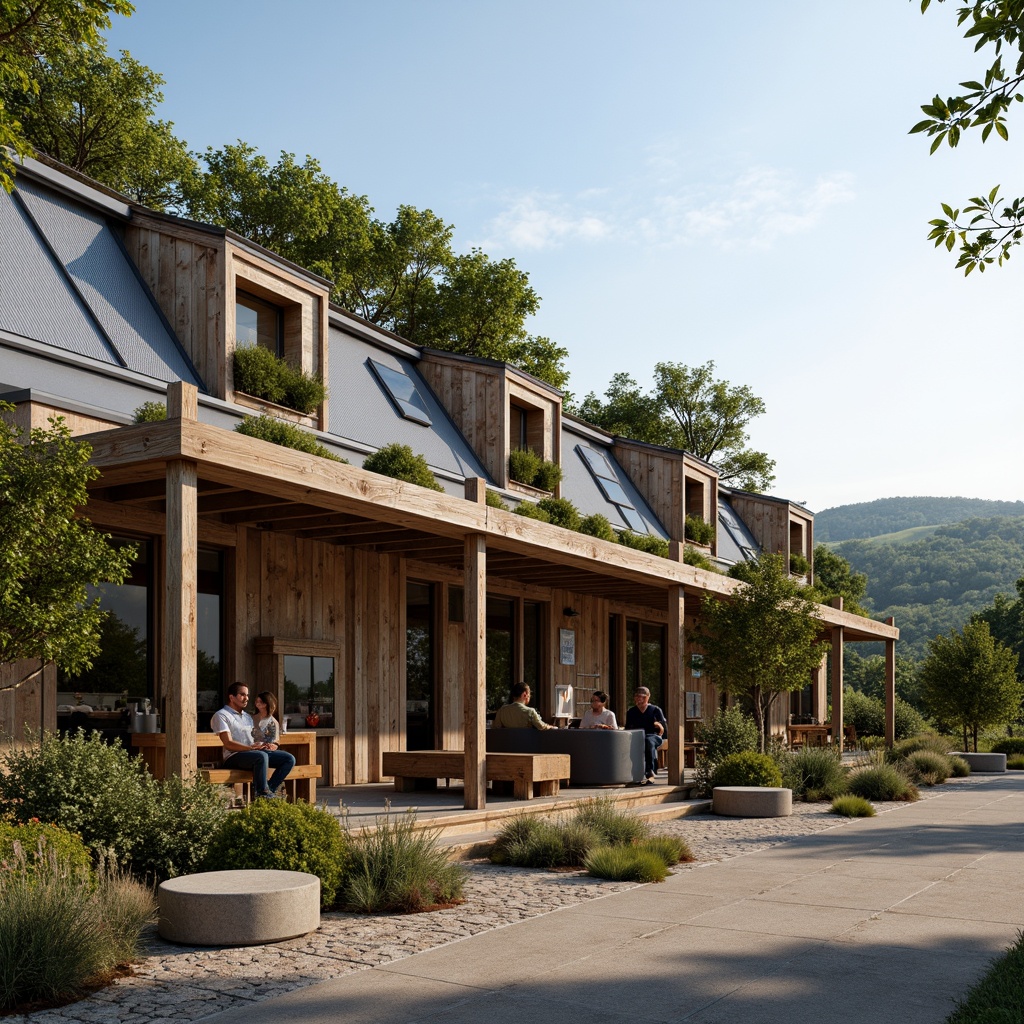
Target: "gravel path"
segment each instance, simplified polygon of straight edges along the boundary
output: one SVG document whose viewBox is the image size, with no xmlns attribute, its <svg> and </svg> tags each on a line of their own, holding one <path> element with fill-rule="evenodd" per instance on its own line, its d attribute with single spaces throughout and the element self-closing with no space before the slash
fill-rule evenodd
<svg viewBox="0 0 1024 1024">
<path fill-rule="evenodd" d="M 162 1021 L 197 1021 L 245 1001 L 258 1001 L 350 972 L 392 961 L 589 900 L 634 888 L 635 884 L 595 880 L 587 876 L 490 865 L 487 861 L 469 861 L 465 904 L 443 911 L 416 915 L 372 917 L 341 913 L 323 913 L 319 930 L 311 935 L 278 944 L 238 948 L 207 949 L 166 944 L 152 930 L 147 939 L 146 956 L 134 975 L 67 1007 L 6 1018 L 19 1024 L 63 1024 L 94 1021 L 106 1024 L 151 1024 Z M 828 813 L 826 804 L 795 804 L 792 817 L 769 819 L 730 819 L 706 814 L 655 823 L 653 831 L 681 836 L 688 842 L 698 861 L 678 870 L 693 870 L 701 864 L 735 857 L 823 830 L 843 826 L 850 821 Z M 939 796 L 951 786 L 971 785 L 969 777 L 921 793 L 924 798 Z M 879 813 L 895 812 L 905 804 L 876 804 Z"/>
</svg>

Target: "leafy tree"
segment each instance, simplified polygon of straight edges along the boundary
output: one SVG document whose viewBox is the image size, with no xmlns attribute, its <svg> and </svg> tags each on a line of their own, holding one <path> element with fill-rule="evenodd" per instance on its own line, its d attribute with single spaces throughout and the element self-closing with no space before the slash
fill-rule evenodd
<svg viewBox="0 0 1024 1024">
<path fill-rule="evenodd" d="M 814 553 L 814 591 L 820 603 L 830 603 L 834 597 L 842 597 L 844 602 L 844 610 L 860 615 L 867 616 L 867 612 L 860 603 L 863 599 L 867 588 L 867 576 L 854 571 L 847 560 L 824 545 L 816 545 Z"/>
<path fill-rule="evenodd" d="M 98 598 L 89 601 L 85 587 L 103 582 L 122 583 L 134 556 L 134 549 L 117 547 L 85 519 L 76 516 L 76 510 L 87 502 L 87 483 L 100 475 L 88 462 L 92 447 L 73 438 L 61 417 L 51 419 L 49 429 L 34 428 L 25 439 L 24 432 L 0 420 L 0 663 L 31 657 L 53 662 L 70 672 L 89 667 L 99 650 L 100 626 L 103 617 Z M 0 403 L 0 410 L 10 412 L 11 406 Z"/>
<path fill-rule="evenodd" d="M 929 655 L 921 666 L 920 677 L 924 699 L 933 716 L 941 722 L 961 727 L 966 750 L 969 731 L 973 741 L 973 749 L 977 751 L 978 731 L 983 728 L 1012 721 L 1020 714 L 1024 685 L 1016 678 L 1017 656 L 992 637 L 987 622 L 976 621 L 965 624 L 962 633 L 952 629 L 948 635 L 936 636 L 929 645 Z"/>
<path fill-rule="evenodd" d="M 20 88 L 18 83 L 9 83 L 0 94 L 10 113 L 20 121 L 25 136 L 37 149 L 125 194 L 142 205 L 161 210 L 174 203 L 180 180 L 191 173 L 195 164 L 184 143 L 174 136 L 172 123 L 155 119 L 155 110 L 163 98 L 160 88 L 163 78 L 122 51 L 119 60 L 107 54 L 102 41 L 94 46 L 75 48 L 36 58 L 32 68 L 33 88 Z"/>
<path fill-rule="evenodd" d="M 714 361 L 690 368 L 680 363 L 663 362 L 655 365 L 653 390 L 645 395 L 629 373 L 615 373 L 602 401 L 594 392 L 588 394 L 577 410 L 582 417 L 611 432 L 639 440 L 683 449 L 719 467 L 722 479 L 744 489 L 755 491 L 767 490 L 774 479 L 774 462 L 766 454 L 749 448 L 746 428 L 750 421 L 766 412 L 764 402 L 746 386 L 736 386 L 714 377 Z"/>
<path fill-rule="evenodd" d="M 843 652 L 843 663 L 844 683 L 856 691 L 884 701 L 885 658 L 881 655 L 862 656 L 853 645 L 845 644 Z M 919 712 L 924 711 L 924 705 L 921 697 L 917 662 L 897 652 L 895 659 L 895 694 Z"/>
<path fill-rule="evenodd" d="M 816 616 L 816 605 L 791 578 L 780 554 L 762 554 L 756 561 L 740 563 L 730 569 L 730 574 L 746 583 L 727 601 L 708 595 L 703 600 L 699 623 L 688 639 L 705 653 L 705 665 L 719 690 L 750 703 L 763 752 L 767 744 L 771 709 L 779 695 L 803 688 L 829 646 L 818 641 L 821 624 Z"/>
<path fill-rule="evenodd" d="M 39 92 L 38 61 L 51 61 L 81 46 L 94 46 L 99 40 L 99 30 L 110 27 L 110 14 L 130 15 L 135 10 L 129 0 L 4 0 L 0 5 L 0 183 L 9 192 L 13 187 L 15 163 L 5 147 L 9 147 L 17 157 L 31 155 L 31 142 L 16 115 L 8 109 L 9 90 L 31 95 Z"/>
<path fill-rule="evenodd" d="M 996 594 L 993 604 L 976 613 L 970 621 L 981 621 L 987 623 L 993 636 L 1018 657 L 1018 679 L 1024 672 L 1024 575 L 1016 581 L 1017 600 L 1012 600 L 1004 594 Z"/>
<path fill-rule="evenodd" d="M 912 127 L 911 134 L 923 133 L 932 140 L 930 152 L 934 153 L 944 141 L 954 149 L 965 131 L 980 128 L 983 143 L 994 133 L 1007 141 L 1006 115 L 1012 103 L 1024 100 L 1021 89 L 1024 78 L 1024 4 L 1019 0 L 974 0 L 958 9 L 958 26 L 966 26 L 963 37 L 975 40 L 975 53 L 990 45 L 995 59 L 979 79 L 959 83 L 960 92 L 945 99 L 938 95 L 920 108 L 927 116 Z M 961 211 L 942 203 L 943 217 L 932 220 L 929 238 L 951 252 L 959 242 L 958 266 L 968 274 L 978 267 L 982 272 L 995 261 L 1001 264 L 1010 257 L 1010 250 L 1024 238 L 1024 197 L 1002 198 L 998 185 L 985 194 L 971 198 Z M 932 0 L 921 0 L 922 12 L 927 10 Z M 1004 54 L 1010 66 L 1003 66 Z"/>
</svg>

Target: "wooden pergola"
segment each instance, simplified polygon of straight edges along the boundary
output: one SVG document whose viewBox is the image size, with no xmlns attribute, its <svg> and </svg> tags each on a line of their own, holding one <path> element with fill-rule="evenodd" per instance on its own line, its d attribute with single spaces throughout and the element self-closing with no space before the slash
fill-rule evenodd
<svg viewBox="0 0 1024 1024">
<path fill-rule="evenodd" d="M 714 593 L 726 599 L 741 584 L 730 578 L 683 564 L 678 543 L 668 560 L 486 506 L 484 480 L 467 479 L 465 498 L 434 492 L 350 466 L 280 447 L 198 421 L 197 392 L 193 386 L 177 382 L 168 387 L 168 420 L 118 428 L 84 436 L 93 448 L 91 463 L 100 469 L 88 514 L 106 527 L 164 534 L 162 684 L 166 699 L 167 767 L 185 777 L 196 772 L 196 647 L 197 557 L 200 528 L 207 542 L 232 544 L 240 525 L 400 555 L 462 572 L 466 640 L 462 674 L 465 750 L 465 807 L 485 806 L 486 595 L 489 578 L 598 595 L 667 614 L 666 714 L 669 722 L 668 773 L 672 785 L 682 780 L 684 727 L 683 626 L 686 601 Z M 898 632 L 891 620 L 883 624 L 834 608 L 821 607 L 822 635 L 840 652 L 845 641 L 883 641 L 886 646 L 886 733 L 891 743 L 893 725 L 895 646 Z M 842 656 L 833 658 L 833 716 L 842 737 Z"/>
</svg>

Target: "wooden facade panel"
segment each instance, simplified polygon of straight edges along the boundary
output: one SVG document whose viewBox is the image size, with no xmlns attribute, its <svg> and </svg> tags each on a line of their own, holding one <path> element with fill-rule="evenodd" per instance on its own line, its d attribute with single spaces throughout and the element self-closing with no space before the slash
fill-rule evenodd
<svg viewBox="0 0 1024 1024">
<path fill-rule="evenodd" d="M 21 747 L 31 742 L 32 735 L 42 730 L 52 732 L 56 731 L 56 669 L 52 662 L 44 664 L 37 659 L 25 659 L 14 662 L 0 664 L 0 750 Z"/>
</svg>

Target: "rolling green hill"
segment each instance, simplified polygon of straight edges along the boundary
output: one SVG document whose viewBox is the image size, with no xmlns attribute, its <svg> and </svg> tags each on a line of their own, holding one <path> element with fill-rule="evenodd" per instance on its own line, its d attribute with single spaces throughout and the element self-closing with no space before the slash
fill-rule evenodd
<svg viewBox="0 0 1024 1024">
<path fill-rule="evenodd" d="M 934 635 L 961 628 L 973 613 L 992 603 L 997 593 L 1015 595 L 1015 581 L 1024 574 L 1024 515 L 969 519 L 956 524 L 922 528 L 908 528 L 894 534 L 834 543 L 829 546 L 869 578 L 865 604 L 874 617 L 894 616 L 901 633 L 899 653 L 919 659 L 927 653 L 927 643 Z"/>
<path fill-rule="evenodd" d="M 958 497 L 895 497 L 825 509 L 815 515 L 815 537 L 818 542 L 834 544 L 843 540 L 877 537 L 921 527 L 933 527 L 959 523 L 969 519 L 999 516 L 1024 516 L 1024 501 L 1003 501 Z"/>
</svg>

